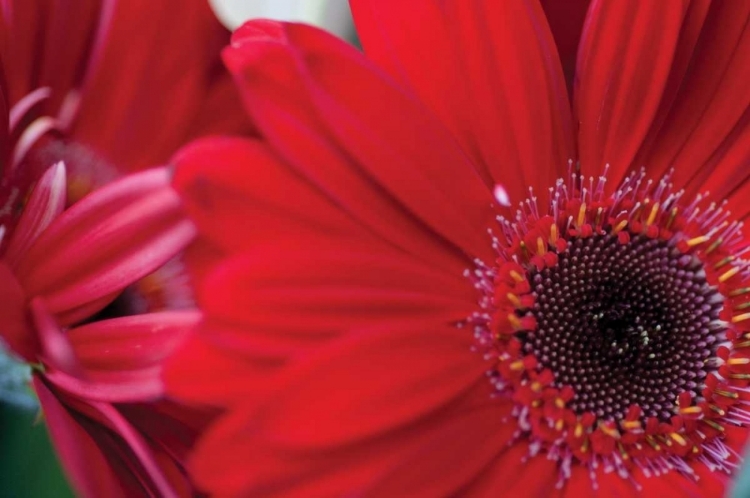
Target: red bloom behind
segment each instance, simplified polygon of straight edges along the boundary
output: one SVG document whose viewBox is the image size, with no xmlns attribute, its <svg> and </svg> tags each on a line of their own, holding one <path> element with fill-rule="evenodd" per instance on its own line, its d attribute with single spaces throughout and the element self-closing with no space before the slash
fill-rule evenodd
<svg viewBox="0 0 750 498">
<path fill-rule="evenodd" d="M 745 91 L 749 12 L 737 4 L 593 2 L 588 12 L 579 53 L 572 113 L 551 32 L 538 2 L 352 2 L 365 49 L 378 66 L 333 37 L 307 26 L 255 21 L 238 30 L 225 54 L 262 140 L 218 139 L 201 141 L 178 154 L 175 183 L 200 231 L 198 301 L 206 316 L 195 335 L 168 366 L 165 382 L 175 395 L 229 409 L 199 442 L 191 463 L 195 479 L 216 495 L 305 495 L 513 496 L 669 494 L 718 495 L 725 487 L 747 433 L 748 266 L 739 222 L 749 214 L 740 197 L 747 185 L 749 94 Z M 706 186 L 728 201 L 735 215 L 697 195 Z M 628 174 L 631 167 L 643 164 L 647 172 Z"/>
<path fill-rule="evenodd" d="M 219 50 L 228 40 L 228 32 L 215 20 L 206 1 L 119 2 L 115 1 L 48 2 L 26 1 L 5 2 L 0 10 L 0 52 L 3 64 L 0 193 L 0 283 L 2 336 L 15 353 L 34 367 L 33 382 L 54 444 L 76 490 L 84 496 L 187 495 L 195 492 L 182 464 L 196 436 L 213 414 L 166 398 L 161 379 L 161 363 L 201 317 L 193 305 L 179 257 L 196 233 L 193 223 L 186 218 L 167 167 L 126 174 L 166 162 L 172 152 L 191 138 L 211 133 L 248 131 L 249 120 L 239 111 L 236 91 L 219 59 Z"/>
</svg>

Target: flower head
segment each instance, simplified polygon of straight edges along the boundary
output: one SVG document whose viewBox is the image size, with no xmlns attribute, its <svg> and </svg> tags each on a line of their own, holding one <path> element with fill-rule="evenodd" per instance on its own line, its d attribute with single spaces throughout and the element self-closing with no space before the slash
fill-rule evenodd
<svg viewBox="0 0 750 498">
<path fill-rule="evenodd" d="M 187 495 L 194 490 L 182 463 L 195 438 L 214 412 L 175 402 L 165 395 L 161 379 L 162 361 L 182 340 L 186 332 L 199 320 L 179 257 L 195 235 L 195 225 L 185 217 L 180 198 L 172 188 L 170 167 L 145 168 L 164 163 L 174 150 L 192 137 L 206 133 L 247 130 L 248 120 L 237 111 L 228 73 L 218 64 L 218 49 L 229 35 L 213 18 L 206 2 L 62 2 L 53 6 L 38 1 L 5 2 L 2 7 L 3 119 L 0 182 L 0 335 L 15 354 L 32 366 L 34 386 L 54 444 L 76 490 L 84 496 Z M 179 23 L 181 30 L 164 29 L 167 23 Z"/>
<path fill-rule="evenodd" d="M 241 494 L 479 496 L 621 495 L 666 492 L 715 495 L 725 487 L 747 435 L 747 243 L 741 228 L 747 209 L 738 197 L 746 186 L 748 95 L 744 88 L 748 13 L 735 5 L 617 2 L 593 2 L 588 11 L 579 50 L 572 109 L 550 28 L 538 1 L 506 2 L 352 2 L 368 59 L 330 36 L 307 26 L 254 21 L 237 31 L 225 56 L 263 139 L 205 140 L 178 154 L 176 181 L 205 247 L 197 298 L 206 316 L 197 333 L 169 365 L 166 385 L 176 395 L 228 408 L 198 444 L 191 466 L 198 481 L 220 496 Z"/>
</svg>

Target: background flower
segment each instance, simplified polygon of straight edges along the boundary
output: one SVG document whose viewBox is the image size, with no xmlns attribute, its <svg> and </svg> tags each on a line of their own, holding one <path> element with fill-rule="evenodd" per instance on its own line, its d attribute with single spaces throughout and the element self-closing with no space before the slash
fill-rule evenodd
<svg viewBox="0 0 750 498">
<path fill-rule="evenodd" d="M 164 399 L 160 378 L 160 362 L 199 316 L 196 311 L 170 309 L 192 305 L 189 294 L 183 299 L 185 273 L 174 259 L 193 236 L 193 226 L 181 215 L 179 203 L 169 185 L 171 174 L 164 168 L 117 180 L 129 172 L 164 163 L 175 149 L 194 137 L 212 133 L 249 131 L 252 127 L 238 108 L 236 92 L 217 55 L 229 35 L 213 16 L 206 1 L 189 2 L 45 1 L 4 2 L 1 11 L 0 53 L 3 61 L 2 109 L 6 125 L 0 129 L 3 144 L 0 183 L 0 286 L 3 297 L 2 335 L 16 354 L 35 366 L 34 384 L 61 460 L 78 492 L 86 496 L 188 493 L 191 488 L 181 463 L 196 434 L 211 414 Z M 148 311 L 155 312 L 133 317 L 127 315 Z"/>
</svg>

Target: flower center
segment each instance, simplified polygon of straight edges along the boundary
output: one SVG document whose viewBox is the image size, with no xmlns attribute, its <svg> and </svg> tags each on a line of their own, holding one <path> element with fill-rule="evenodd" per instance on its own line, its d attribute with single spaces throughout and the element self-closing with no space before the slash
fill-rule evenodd
<svg viewBox="0 0 750 498">
<path fill-rule="evenodd" d="M 557 266 L 531 271 L 529 275 L 535 302 L 531 312 L 538 324 L 535 330 L 517 334 L 523 346 L 523 352 L 534 356 L 543 368 L 549 368 L 554 375 L 556 388 L 571 386 L 576 394 L 567 406 L 578 415 L 591 411 L 600 419 L 623 418 L 631 405 L 637 404 L 646 416 L 669 422 L 677 395 L 687 391 L 694 397 L 700 395 L 699 383 L 705 375 L 704 363 L 715 354 L 717 337 L 707 325 L 719 319 L 722 301 L 716 289 L 708 284 L 702 265 L 697 259 L 685 256 L 667 242 L 639 235 L 622 245 L 615 236 L 606 234 L 573 240 L 559 256 Z"/>
<path fill-rule="evenodd" d="M 587 465 L 594 477 L 600 465 L 627 478 L 634 464 L 649 475 L 673 469 L 696 478 L 689 461 L 698 460 L 713 470 L 732 471 L 740 459 L 723 441 L 727 426 L 749 425 L 750 371 L 750 263 L 740 257 L 750 248 L 740 232 L 742 223 L 729 221 L 730 214 L 720 206 L 705 203 L 703 195 L 685 204 L 682 191 L 674 191 L 668 176 L 659 182 L 647 181 L 644 171 L 630 175 L 612 195 L 605 195 L 606 176 L 585 181 L 574 173 L 551 189 L 549 209 L 540 211 L 534 196 L 522 204 L 514 220 L 499 217 L 499 231 L 490 231 L 499 258 L 493 266 L 477 261 L 477 270 L 465 272 L 480 292 L 480 309 L 461 325 L 470 325 L 486 358 L 494 361 L 489 377 L 499 395 L 512 398 L 519 429 L 516 437 L 528 439 L 531 454 L 543 451 L 560 462 L 560 484 L 570 476 L 572 463 Z"/>
</svg>

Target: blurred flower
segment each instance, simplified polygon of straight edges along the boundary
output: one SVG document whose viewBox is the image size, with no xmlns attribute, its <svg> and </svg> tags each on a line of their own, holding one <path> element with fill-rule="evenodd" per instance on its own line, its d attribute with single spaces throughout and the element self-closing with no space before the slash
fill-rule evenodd
<svg viewBox="0 0 750 498">
<path fill-rule="evenodd" d="M 199 319 L 179 256 L 196 233 L 172 187 L 169 168 L 143 169 L 166 162 L 174 150 L 192 138 L 210 133 L 241 132 L 250 129 L 230 79 L 219 58 L 219 49 L 228 41 L 228 32 L 217 22 L 205 1 L 116 2 L 112 1 L 55 2 L 25 1 L 3 3 L 0 42 L 4 77 L 0 110 L 6 117 L 0 130 L 0 292 L 2 307 L 0 333 L 14 353 L 33 367 L 33 383 L 55 446 L 76 490 L 84 496 L 185 495 L 193 492 L 182 462 L 196 435 L 212 414 L 173 402 L 164 396 L 160 364 L 187 332 Z"/>
<path fill-rule="evenodd" d="M 738 3 L 594 1 L 589 9 L 578 54 L 572 112 L 555 43 L 541 6 L 537 1 L 369 2 L 353 1 L 355 18 L 369 59 L 333 37 L 306 25 L 253 21 L 238 29 L 225 56 L 263 139 L 206 139 L 177 154 L 175 184 L 200 232 L 197 299 L 206 318 L 165 370 L 167 389 L 179 397 L 229 409 L 198 442 L 190 467 L 197 481 L 217 496 L 496 496 L 722 495 L 747 435 L 750 364 L 750 273 L 741 221 L 748 217 L 750 104 L 747 82 L 750 5 Z"/>
</svg>

